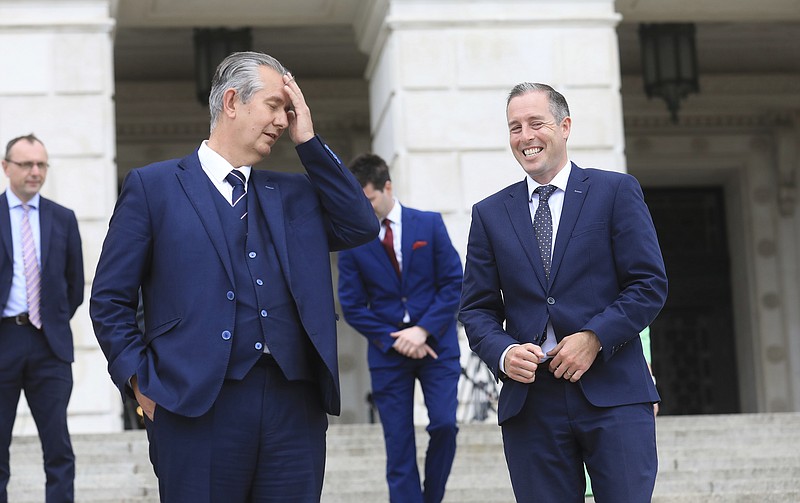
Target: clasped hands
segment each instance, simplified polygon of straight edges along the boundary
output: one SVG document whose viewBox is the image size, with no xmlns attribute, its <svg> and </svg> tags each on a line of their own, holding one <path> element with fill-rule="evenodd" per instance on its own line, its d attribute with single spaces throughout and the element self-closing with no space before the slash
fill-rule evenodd
<svg viewBox="0 0 800 503">
<path fill-rule="evenodd" d="M 418 326 L 412 326 L 390 334 L 395 340 L 393 345 L 393 349 L 402 355 L 414 359 L 421 359 L 428 355 L 437 360 L 438 355 L 427 343 L 428 334 L 426 330 Z"/>
<path fill-rule="evenodd" d="M 601 347 L 600 341 L 592 331 L 582 331 L 565 337 L 545 356 L 550 356 L 549 369 L 558 379 L 563 378 L 576 383 L 587 370 L 591 367 Z M 530 343 L 525 343 L 511 348 L 505 355 L 504 363 L 505 373 L 509 378 L 522 383 L 532 383 L 535 379 L 535 373 L 539 365 L 544 363 L 545 354 L 540 346 Z"/>
</svg>

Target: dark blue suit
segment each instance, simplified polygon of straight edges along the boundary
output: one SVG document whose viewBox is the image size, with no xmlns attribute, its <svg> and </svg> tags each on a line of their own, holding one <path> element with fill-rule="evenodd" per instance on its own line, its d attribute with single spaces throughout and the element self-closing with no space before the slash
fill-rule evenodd
<svg viewBox="0 0 800 503">
<path fill-rule="evenodd" d="M 0 501 L 6 501 L 6 486 L 9 476 L 9 448 L 20 390 L 24 390 L 42 442 L 47 478 L 47 502 L 73 501 L 74 459 L 67 427 L 67 408 L 73 385 L 71 367 L 74 358 L 73 341 L 70 320 L 83 300 L 85 285 L 80 233 L 74 212 L 40 196 L 41 302 L 42 331 L 38 330 L 31 325 L 18 326 L 12 321 L 4 321 L 0 326 Z M 2 242 L 0 253 L 0 313 L 7 304 L 13 276 L 13 248 L 7 195 L 3 192 L 0 196 L 0 238 Z"/>
<path fill-rule="evenodd" d="M 305 425 L 290 419 L 300 413 L 310 422 L 326 421 L 324 413 L 339 414 L 340 404 L 334 302 L 331 288 L 330 251 L 356 246 L 374 238 L 378 230 L 374 214 L 358 183 L 317 136 L 296 148 L 308 175 L 252 171 L 248 184 L 248 208 L 259 208 L 248 214 L 249 240 L 255 232 L 264 242 L 232 254 L 229 234 L 214 198 L 221 198 L 202 169 L 196 152 L 183 159 L 160 162 L 134 171 L 127 177 L 112 217 L 94 281 L 90 310 L 98 340 L 108 360 L 112 379 L 123 392 L 130 377 L 136 373 L 141 392 L 157 403 L 151 440 L 151 458 L 160 480 L 188 470 L 185 463 L 198 463 L 199 471 L 181 482 L 188 484 L 161 495 L 169 501 L 237 501 L 235 494 L 217 494 L 208 490 L 208 465 L 228 456 L 242 455 L 226 466 L 210 468 L 215 477 L 227 478 L 227 469 L 238 463 L 249 469 L 259 451 L 244 453 L 259 441 L 236 424 L 257 408 L 251 397 L 265 400 L 263 407 L 276 420 L 277 442 L 310 437 Z M 275 464 L 262 473 L 250 473 L 275 501 L 311 501 L 322 485 L 321 465 L 315 464 L 311 473 L 296 472 L 305 482 L 295 493 L 285 494 L 269 488 L 270 480 L 291 480 L 295 464 L 305 461 L 290 451 L 283 453 L 294 461 Z M 261 353 L 261 345 L 252 346 L 243 354 L 241 340 L 267 341 L 277 362 L 253 364 Z M 175 436 L 187 431 L 192 439 L 207 437 L 208 450 L 192 451 L 175 444 Z M 145 332 L 141 334 L 135 320 L 140 285 L 144 304 Z M 261 333 L 240 333 L 233 329 L 245 318 L 261 325 Z M 249 296 L 260 303 L 252 313 L 238 301 Z M 249 267 L 250 281 L 242 285 L 236 267 Z M 288 320 L 296 320 L 289 333 L 271 330 Z M 274 274 L 261 276 L 260 259 Z M 324 463 L 324 426 L 321 452 L 312 453 Z M 252 369 L 242 381 L 237 369 Z M 299 354 L 304 369 L 292 367 Z M 263 450 L 279 451 L 279 445 L 266 445 Z M 312 433 L 317 446 L 318 428 Z"/>
<path fill-rule="evenodd" d="M 368 359 L 372 380 L 373 396 L 383 425 L 387 456 L 387 478 L 392 503 L 441 502 L 455 452 L 457 387 L 460 371 L 458 342 L 455 317 L 458 305 L 462 278 L 461 262 L 450 240 L 440 214 L 402 207 L 402 275 L 397 276 L 385 250 L 378 239 L 360 247 L 339 253 L 339 296 L 346 321 L 369 340 Z M 428 431 L 431 437 L 426 457 L 424 490 L 423 494 L 416 462 L 413 417 L 413 399 L 415 379 L 420 380 L 430 421 Z M 419 326 L 431 333 L 428 342 L 439 358 L 410 359 L 391 348 L 395 340 L 390 334 L 406 326 Z M 407 324 L 403 322 L 406 311 L 411 319 Z"/>
<path fill-rule="evenodd" d="M 594 331 L 603 348 L 589 370 L 575 383 L 555 378 L 540 364 L 534 384 L 525 384 L 505 378 L 499 402 L 499 422 L 503 428 L 507 460 L 518 501 L 583 501 L 581 460 L 585 457 L 598 501 L 650 501 L 644 494 L 654 479 L 655 430 L 651 403 L 659 399 L 642 353 L 639 332 L 655 318 L 665 302 L 667 291 L 666 275 L 654 227 L 637 181 L 629 175 L 593 169 L 582 169 L 572 164 L 553 252 L 550 283 L 546 279 L 530 217 L 528 188 L 523 180 L 476 204 L 473 210 L 460 315 L 472 348 L 498 377 L 501 353 L 511 344 L 528 343 L 540 344 L 549 318 L 558 339 L 580 331 Z M 619 452 L 606 437 L 632 438 L 641 450 Z M 575 410 L 580 411 L 582 433 L 558 431 L 557 425 L 568 425 Z M 625 431 L 614 430 L 614 421 L 625 420 Z M 573 410 L 563 410 L 553 404 L 566 402 Z"/>
</svg>

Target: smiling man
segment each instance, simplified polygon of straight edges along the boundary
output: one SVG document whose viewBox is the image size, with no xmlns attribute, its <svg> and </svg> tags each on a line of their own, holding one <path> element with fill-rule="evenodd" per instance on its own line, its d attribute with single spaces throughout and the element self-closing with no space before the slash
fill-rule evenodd
<svg viewBox="0 0 800 503">
<path fill-rule="evenodd" d="M 329 253 L 371 241 L 380 228 L 357 180 L 314 132 L 310 111 L 295 80 L 276 59 L 258 52 L 233 53 L 218 66 L 210 94 L 211 134 L 194 153 L 182 159 L 159 162 L 133 171 L 127 176 L 112 217 L 93 284 L 90 312 L 97 338 L 107 358 L 111 378 L 122 391 L 134 395 L 144 411 L 152 464 L 158 477 L 161 500 L 169 502 L 315 502 L 320 500 L 324 469 L 327 415 L 340 412 L 340 400 L 335 319 Z M 266 158 L 285 131 L 294 143 L 307 174 L 285 174 L 252 169 L 252 165 Z M 136 316 L 140 288 L 144 307 L 144 332 L 137 329 Z"/>
<path fill-rule="evenodd" d="M 639 334 L 656 316 L 666 300 L 667 280 L 656 234 L 638 182 L 630 175 L 594 169 L 582 169 L 569 160 L 566 147 L 572 125 L 566 98 L 546 84 L 521 83 L 510 91 L 506 111 L 511 151 L 527 175 L 525 179 L 476 204 L 473 208 L 459 318 L 474 350 L 503 382 L 498 414 L 504 440 L 504 450 L 517 502 L 583 503 L 585 482 L 582 464 L 587 464 L 597 503 L 639 503 L 651 500 L 657 468 L 653 403 L 660 401 L 643 355 Z"/>
</svg>

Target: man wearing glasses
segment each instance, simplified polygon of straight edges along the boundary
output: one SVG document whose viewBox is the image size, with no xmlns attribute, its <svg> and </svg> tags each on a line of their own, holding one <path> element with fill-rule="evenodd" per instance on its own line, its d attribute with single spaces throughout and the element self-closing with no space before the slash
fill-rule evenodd
<svg viewBox="0 0 800 503">
<path fill-rule="evenodd" d="M 18 401 L 23 390 L 37 428 L 42 445 L 46 478 L 46 503 L 73 502 L 75 461 L 67 426 L 67 408 L 73 385 L 71 365 L 73 359 L 73 341 L 69 323 L 84 297 L 84 277 L 80 235 L 74 212 L 40 196 L 39 192 L 45 180 L 49 166 L 45 145 L 32 134 L 12 139 L 8 144 L 1 164 L 8 181 L 8 190 L 0 194 L 0 346 L 0 503 L 6 503 L 9 477 L 9 450 Z"/>
</svg>

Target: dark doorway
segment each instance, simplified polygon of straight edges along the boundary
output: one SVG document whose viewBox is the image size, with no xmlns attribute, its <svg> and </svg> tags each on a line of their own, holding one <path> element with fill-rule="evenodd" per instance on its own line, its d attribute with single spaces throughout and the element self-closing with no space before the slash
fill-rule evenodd
<svg viewBox="0 0 800 503">
<path fill-rule="evenodd" d="M 644 190 L 646 201 L 650 209 L 658 235 L 669 279 L 669 293 L 666 305 L 651 327 L 652 364 L 662 399 L 660 413 L 673 415 L 735 413 L 740 412 L 736 352 L 733 326 L 730 270 L 723 191 L 721 187 L 653 188 Z"/>
</svg>

